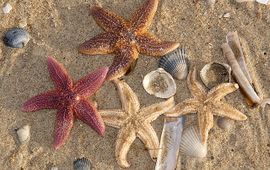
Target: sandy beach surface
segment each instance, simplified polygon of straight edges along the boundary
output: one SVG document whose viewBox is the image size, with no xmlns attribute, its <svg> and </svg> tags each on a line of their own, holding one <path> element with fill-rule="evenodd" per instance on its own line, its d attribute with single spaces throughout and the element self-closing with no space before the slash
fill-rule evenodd
<svg viewBox="0 0 270 170">
<path fill-rule="evenodd" d="M 89 14 L 89 5 L 97 3 L 118 13 L 128 19 L 136 9 L 146 1 L 144 0 L 52 0 L 44 1 L 14 0 L 6 1 L 0 0 L 0 6 L 9 1 L 13 8 L 8 15 L 0 11 L 0 33 L 2 37 L 7 29 L 21 25 L 26 25 L 25 29 L 30 33 L 31 39 L 25 48 L 19 49 L 8 48 L 0 41 L 0 161 L 0 169 L 30 169 L 49 169 L 55 165 L 60 170 L 73 169 L 73 161 L 78 158 L 85 157 L 89 159 L 97 170 L 121 169 L 114 158 L 115 143 L 118 130 L 107 126 L 105 136 L 101 137 L 86 125 L 79 121 L 75 122 L 69 138 L 64 146 L 56 151 L 52 148 L 56 110 L 43 110 L 31 113 L 25 113 L 20 110 L 22 103 L 34 95 L 53 89 L 53 85 L 47 70 L 46 57 L 53 56 L 66 67 L 75 81 L 102 66 L 110 66 L 114 55 L 88 56 L 79 54 L 77 48 L 79 44 L 103 31 L 97 25 Z M 218 0 L 214 8 L 209 10 L 204 1 L 200 1 L 196 4 L 190 0 L 161 0 L 150 31 L 162 39 L 176 41 L 188 49 L 190 64 L 200 70 L 204 64 L 213 61 L 226 62 L 220 47 L 226 40 L 225 36 L 230 31 L 237 31 L 243 42 L 248 66 L 252 73 L 254 79 L 260 86 L 259 92 L 265 97 L 270 97 L 270 11 L 269 7 L 251 3 L 237 3 L 233 0 Z M 239 90 L 225 98 L 228 102 L 247 115 L 248 120 L 235 122 L 229 131 L 220 129 L 215 123 L 209 134 L 207 155 L 203 160 L 180 155 L 177 169 L 256 169 L 266 170 L 270 168 L 270 106 L 266 107 L 265 112 L 260 113 L 258 108 L 251 108 Z M 149 95 L 145 91 L 142 86 L 142 79 L 144 75 L 157 68 L 158 58 L 140 55 L 136 68 L 129 76 L 125 76 L 124 79 L 138 95 L 142 107 L 162 100 Z M 131 164 L 130 170 L 149 170 L 154 169 L 155 165 L 141 141 L 136 139 L 128 154 L 128 160 Z M 110 82 L 106 82 L 94 98 L 98 103 L 98 109 L 115 108 L 120 108 L 121 104 L 115 86 Z M 31 139 L 26 145 L 20 145 L 17 139 L 15 129 L 27 124 L 31 126 Z M 177 93 L 175 99 L 177 103 L 191 96 L 185 81 L 176 81 L 177 87 Z M 163 115 L 151 124 L 160 136 L 163 124 Z M 226 13 L 230 13 L 230 18 L 220 17 Z M 196 116 L 189 116 L 190 120 L 196 121 Z"/>
</svg>

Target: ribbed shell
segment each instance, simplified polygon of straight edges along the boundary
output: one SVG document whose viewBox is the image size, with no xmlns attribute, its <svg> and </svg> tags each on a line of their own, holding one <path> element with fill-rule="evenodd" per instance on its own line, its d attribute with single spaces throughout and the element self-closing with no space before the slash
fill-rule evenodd
<svg viewBox="0 0 270 170">
<path fill-rule="evenodd" d="M 74 170 L 90 170 L 92 169 L 90 161 L 86 158 L 82 157 L 84 158 L 80 158 L 74 161 L 73 166 L 74 164 Z"/>
<path fill-rule="evenodd" d="M 186 155 L 194 157 L 202 158 L 206 156 L 207 152 L 207 144 L 202 144 L 200 137 L 199 132 L 197 128 L 198 127 L 190 126 L 183 130 L 183 132 L 182 137 L 180 145 L 180 152 Z"/>
<path fill-rule="evenodd" d="M 159 60 L 159 67 L 162 68 L 169 73 L 176 79 L 181 80 L 181 79 L 185 79 L 188 73 L 187 57 L 186 50 L 183 48 L 179 48 L 174 51 L 163 57 Z"/>
</svg>

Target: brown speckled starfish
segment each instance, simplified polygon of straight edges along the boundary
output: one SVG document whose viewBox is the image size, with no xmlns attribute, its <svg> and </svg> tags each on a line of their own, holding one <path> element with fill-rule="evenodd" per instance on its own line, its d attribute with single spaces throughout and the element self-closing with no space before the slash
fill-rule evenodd
<svg viewBox="0 0 270 170">
<path fill-rule="evenodd" d="M 174 100 L 175 99 L 171 98 L 164 102 L 154 104 L 145 108 L 140 109 L 140 104 L 136 95 L 128 85 L 124 81 L 114 80 L 117 87 L 120 97 L 122 105 L 122 109 L 108 110 L 100 110 L 99 112 L 104 120 L 105 124 L 116 128 L 120 128 L 117 138 L 116 143 L 115 153 L 118 164 L 122 167 L 129 167 L 130 165 L 127 161 L 127 154 L 129 150 L 131 145 L 138 136 L 149 151 L 151 158 L 153 159 L 157 157 L 159 145 L 159 141 L 156 133 L 150 123 L 156 119 L 162 114 L 171 109 L 174 105 Z"/>
<path fill-rule="evenodd" d="M 139 53 L 151 56 L 161 56 L 177 48 L 179 44 L 174 42 L 162 41 L 157 38 L 146 30 L 149 28 L 152 21 L 158 5 L 158 0 L 148 0 L 140 9 L 138 9 L 128 22 L 123 18 L 110 11 L 104 9 L 98 6 L 91 7 L 90 12 L 93 17 L 100 27 L 107 31 L 98 35 L 85 42 L 79 46 L 79 52 L 92 55 L 100 54 L 115 53 L 116 55 L 114 58 L 113 64 L 110 66 L 109 71 L 107 77 L 110 80 L 121 77 L 128 72 L 132 70 L 136 63 L 137 58 Z"/>
<path fill-rule="evenodd" d="M 105 127 L 103 121 L 101 117 L 98 113 L 95 107 L 87 100 L 87 96 L 93 95 L 101 86 L 105 80 L 108 69 L 107 67 L 102 68 L 94 72 L 79 80 L 74 85 L 72 80 L 63 66 L 58 63 L 54 58 L 48 56 L 48 69 L 51 77 L 54 83 L 56 90 L 52 90 L 48 92 L 40 94 L 31 98 L 22 105 L 22 110 L 26 112 L 31 112 L 43 109 L 58 109 L 56 119 L 57 117 L 55 131 L 54 148 L 57 149 L 63 145 L 69 134 L 73 125 L 74 119 L 78 119 L 82 121 L 88 125 L 96 131 L 99 135 L 104 135 Z"/>
<path fill-rule="evenodd" d="M 197 113 L 198 117 L 198 125 L 201 137 L 202 137 L 202 142 L 205 144 L 207 140 L 209 131 L 213 126 L 213 115 L 217 116 L 226 117 L 236 120 L 244 120 L 248 118 L 245 115 L 230 105 L 220 100 L 226 95 L 233 92 L 239 88 L 238 84 L 228 83 L 224 83 L 217 86 L 208 91 L 196 80 L 196 70 L 195 68 L 189 73 L 187 83 L 188 87 L 193 97 L 184 101 L 178 104 L 172 109 L 166 113 L 166 116 L 178 117 L 184 115 L 191 113 Z"/>
</svg>

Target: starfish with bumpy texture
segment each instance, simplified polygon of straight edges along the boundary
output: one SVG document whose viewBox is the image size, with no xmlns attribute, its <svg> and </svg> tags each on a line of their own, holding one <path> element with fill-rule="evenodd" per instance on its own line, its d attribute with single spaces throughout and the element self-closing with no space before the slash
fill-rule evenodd
<svg viewBox="0 0 270 170">
<path fill-rule="evenodd" d="M 117 78 L 121 77 L 129 72 L 135 67 L 137 58 L 140 53 L 151 56 L 162 56 L 169 52 L 170 52 L 177 48 L 180 45 L 178 43 L 166 41 L 162 41 L 157 38 L 151 34 L 147 31 L 152 21 L 158 5 L 158 0 L 147 0 L 147 2 L 140 8 L 134 14 L 128 22 L 123 18 L 112 12 L 104 9 L 98 6 L 94 6 L 90 8 L 90 13 L 93 17 L 99 26 L 105 30 L 106 32 L 98 35 L 85 42 L 79 46 L 79 52 L 84 54 L 88 54 L 92 55 L 114 53 L 116 55 L 112 64 L 109 68 L 107 79 L 111 80 Z"/>
<path fill-rule="evenodd" d="M 195 68 L 189 73 L 187 83 L 189 89 L 193 97 L 182 102 L 178 104 L 172 109 L 166 113 L 166 116 L 176 117 L 184 115 L 191 113 L 197 113 L 198 119 L 198 125 L 202 143 L 206 143 L 210 129 L 213 127 L 213 115 L 217 116 L 226 117 L 236 120 L 244 120 L 248 118 L 245 115 L 230 105 L 220 100 L 226 95 L 233 92 L 239 88 L 238 84 L 228 83 L 223 83 L 213 88 L 207 92 L 204 86 L 201 85 L 196 79 L 196 70 Z"/>
<path fill-rule="evenodd" d="M 171 98 L 166 101 L 159 103 L 140 109 L 140 104 L 136 95 L 132 90 L 124 81 L 114 80 L 115 85 L 116 84 L 120 97 L 122 105 L 122 109 L 108 110 L 100 110 L 99 112 L 104 120 L 105 124 L 116 128 L 120 128 L 117 138 L 116 143 L 115 153 L 118 164 L 122 167 L 129 167 L 130 165 L 127 161 L 127 154 L 129 150 L 131 145 L 138 136 L 149 151 L 151 158 L 153 159 L 157 157 L 159 145 L 159 141 L 156 133 L 150 123 L 156 119 L 162 114 L 171 109 L 174 105 L 174 100 L 175 99 Z"/>
<path fill-rule="evenodd" d="M 57 149 L 62 146 L 68 137 L 72 127 L 73 123 L 76 118 L 82 121 L 88 125 L 92 128 L 99 134 L 103 136 L 105 131 L 105 126 L 103 121 L 101 117 L 98 113 L 94 105 L 87 100 L 87 96 L 91 96 L 100 88 L 104 81 L 109 68 L 106 67 L 99 69 L 83 78 L 79 80 L 74 84 L 72 80 L 63 66 L 58 63 L 54 58 L 48 57 L 47 61 L 48 63 L 48 69 L 52 80 L 53 80 L 56 90 L 52 90 L 38 95 L 33 97 L 24 103 L 21 109 L 26 112 L 31 112 L 43 109 L 57 109 L 55 133 L 54 148 Z"/>
</svg>

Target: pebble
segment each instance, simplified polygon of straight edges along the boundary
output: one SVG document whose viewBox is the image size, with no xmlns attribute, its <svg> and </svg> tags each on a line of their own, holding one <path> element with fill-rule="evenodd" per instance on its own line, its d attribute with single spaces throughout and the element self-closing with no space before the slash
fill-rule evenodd
<svg viewBox="0 0 270 170">
<path fill-rule="evenodd" d="M 12 9 L 12 7 L 9 3 L 5 3 L 3 6 L 2 10 L 4 14 L 8 14 Z"/>
<path fill-rule="evenodd" d="M 28 32 L 21 28 L 13 28 L 9 30 L 5 33 L 3 40 L 6 46 L 14 48 L 23 48 L 27 44 L 30 39 L 30 36 Z"/>
</svg>

